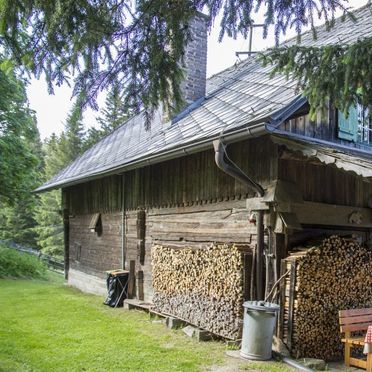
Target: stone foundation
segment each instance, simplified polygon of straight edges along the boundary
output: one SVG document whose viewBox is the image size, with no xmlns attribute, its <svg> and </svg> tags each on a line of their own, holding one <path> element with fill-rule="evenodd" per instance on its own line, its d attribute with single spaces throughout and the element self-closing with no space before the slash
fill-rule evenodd
<svg viewBox="0 0 372 372">
<path fill-rule="evenodd" d="M 98 295 L 106 297 L 107 293 L 106 280 L 96 276 L 90 275 L 80 271 L 70 269 L 68 276 L 68 284 L 79 289 L 84 292 Z"/>
</svg>

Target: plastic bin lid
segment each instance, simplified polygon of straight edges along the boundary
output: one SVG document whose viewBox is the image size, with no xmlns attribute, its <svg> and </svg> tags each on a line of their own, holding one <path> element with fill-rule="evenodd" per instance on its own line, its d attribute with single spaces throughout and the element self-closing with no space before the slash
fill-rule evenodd
<svg viewBox="0 0 372 372">
<path fill-rule="evenodd" d="M 106 274 L 109 276 L 118 277 L 122 276 L 129 275 L 129 271 L 120 269 L 118 269 L 114 270 L 106 271 Z"/>
<path fill-rule="evenodd" d="M 264 312 L 270 311 L 274 312 L 275 311 L 279 311 L 280 306 L 274 303 L 273 303 L 261 301 L 247 301 L 243 303 L 244 308 L 251 309 L 251 310 L 266 311 Z"/>
</svg>

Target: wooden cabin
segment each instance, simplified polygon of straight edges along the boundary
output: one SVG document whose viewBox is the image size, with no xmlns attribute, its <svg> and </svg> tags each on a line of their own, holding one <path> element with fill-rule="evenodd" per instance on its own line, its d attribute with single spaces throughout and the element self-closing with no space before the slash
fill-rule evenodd
<svg viewBox="0 0 372 372">
<path fill-rule="evenodd" d="M 244 276 L 238 300 L 263 299 L 280 276 L 282 259 L 286 258 L 293 248 L 311 238 L 343 233 L 357 237 L 359 243 L 371 244 L 372 214 L 372 143 L 371 120 L 364 108 L 358 106 L 347 119 L 331 105 L 325 117 L 320 116 L 314 121 L 310 121 L 308 102 L 296 92 L 296 83 L 280 75 L 270 78 L 271 67 L 263 67 L 252 57 L 202 82 L 203 87 L 197 89 L 191 84 L 183 84 L 190 104 L 170 121 L 160 112 L 156 113 L 150 129 L 146 131 L 142 114 L 133 117 L 86 152 L 53 178 L 39 188 L 39 192 L 61 188 L 64 212 L 66 267 L 68 283 L 87 292 L 105 294 L 106 270 L 123 268 L 131 271 L 133 284 L 130 297 L 149 304 L 157 294 L 153 287 L 151 251 L 155 246 L 177 250 L 190 249 L 196 252 L 217 244 L 242 249 Z M 303 45 L 322 45 L 338 42 L 351 43 L 361 37 L 372 35 L 371 8 L 367 6 L 355 12 L 358 22 L 348 19 L 340 21 L 330 33 L 319 26 L 317 40 L 313 41 L 311 33 L 303 34 Z M 206 47 L 200 48 L 201 41 L 197 39 L 188 46 L 188 51 L 198 58 L 189 58 L 186 79 L 195 79 L 192 71 L 201 67 L 206 59 Z M 216 166 L 219 148 L 222 161 L 238 173 L 238 178 Z M 201 15 L 196 22 L 198 32 L 207 40 L 204 19 Z M 262 193 L 243 180 L 245 175 L 262 189 Z"/>
</svg>

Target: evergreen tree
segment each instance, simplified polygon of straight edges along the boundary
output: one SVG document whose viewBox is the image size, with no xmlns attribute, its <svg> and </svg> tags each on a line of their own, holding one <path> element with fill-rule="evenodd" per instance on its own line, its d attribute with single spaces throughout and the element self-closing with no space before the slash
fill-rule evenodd
<svg viewBox="0 0 372 372">
<path fill-rule="evenodd" d="M 37 155 L 37 151 L 33 144 L 39 140 L 39 135 L 37 130 L 33 113 L 29 108 L 23 82 L 10 72 L 6 74 L 0 70 L 0 174 L 0 203 L 11 205 L 29 191 L 29 180 L 33 178 L 32 170 L 37 169 L 39 160 Z"/>
<path fill-rule="evenodd" d="M 348 108 L 357 102 L 369 108 L 369 112 L 372 113 L 372 53 L 367 51 L 372 51 L 372 36 L 350 46 L 342 45 L 330 45 L 325 48 L 294 46 L 274 49 L 268 54 L 263 54 L 261 58 L 264 64 L 275 64 L 273 74 L 280 72 L 299 80 L 299 87 L 308 99 L 311 107 L 311 115 L 315 116 L 318 109 L 324 108 L 324 103 L 331 99 L 332 103 L 347 114 Z"/>
<path fill-rule="evenodd" d="M 44 180 L 50 179 L 71 162 L 83 152 L 83 141 L 84 133 L 80 106 L 78 100 L 74 105 L 66 120 L 64 133 L 63 131 L 60 136 L 53 135 L 45 141 L 43 146 L 44 158 Z M 40 202 L 35 214 L 37 225 L 36 230 L 38 237 L 38 243 L 43 253 L 62 258 L 63 256 L 63 222 L 61 212 L 61 192 L 56 190 L 40 194 Z"/>
<path fill-rule="evenodd" d="M 33 213 L 37 203 L 37 196 L 30 192 L 38 186 L 41 160 L 39 134 L 33 112 L 29 109 L 23 81 L 19 79 L 10 71 L 6 74 L 0 71 L 0 182 L 0 240 L 9 239 L 25 245 L 36 246 L 34 227 L 35 223 Z"/>
<path fill-rule="evenodd" d="M 88 129 L 86 136 L 84 140 L 84 149 L 86 150 L 93 146 L 95 144 L 104 136 L 104 132 L 100 129 L 98 129 L 96 128 L 92 127 Z"/>
<path fill-rule="evenodd" d="M 115 83 L 110 91 L 107 96 L 105 103 L 105 107 L 100 111 L 102 115 L 97 118 L 97 120 L 104 135 L 109 133 L 129 119 L 130 115 L 130 109 L 123 104 L 123 94 L 120 89 L 120 85 L 117 83 Z"/>
<path fill-rule="evenodd" d="M 123 95 L 120 91 L 120 85 L 117 83 L 112 86 L 112 88 L 106 97 L 105 106 L 100 112 L 101 114 L 98 118 L 97 116 L 97 121 L 100 125 L 99 129 L 95 128 L 89 128 L 84 141 L 84 149 L 88 149 L 102 138 L 112 132 L 116 128 L 124 123 L 128 120 L 131 115 L 131 111 L 123 102 Z"/>
<path fill-rule="evenodd" d="M 183 72 L 180 62 L 184 55 L 185 46 L 190 37 L 187 23 L 197 10 L 207 10 L 210 17 L 209 22 L 212 26 L 217 15 L 222 13 L 220 39 L 226 34 L 235 38 L 239 32 L 246 37 L 255 12 L 260 8 L 265 15 L 263 32 L 267 36 L 268 26 L 274 25 L 276 39 L 290 27 L 294 27 L 299 34 L 305 25 L 313 28 L 317 18 L 325 19 L 329 28 L 333 27 L 336 10 L 346 10 L 347 0 L 291 1 L 269 0 L 264 2 L 259 0 L 236 1 L 224 0 L 181 0 L 177 1 L 159 0 L 155 1 L 137 0 L 133 6 L 129 1 L 109 0 L 47 0 L 41 1 L 19 0 L 4 0 L 1 5 L 0 22 L 0 33 L 3 47 L 12 53 L 12 60 L 1 67 L 6 68 L 13 65 L 25 69 L 38 77 L 44 72 L 51 92 L 54 84 L 61 84 L 75 74 L 74 91 L 77 96 L 85 96 L 84 102 L 96 107 L 97 94 L 118 82 L 126 105 L 137 111 L 145 106 L 148 119 L 161 100 L 168 112 L 179 109 L 183 103 L 180 88 Z M 341 85 L 341 102 L 347 103 L 350 97 L 356 94 L 355 85 L 347 86 L 344 76 Z M 333 64 L 326 72 L 329 79 L 345 60 L 343 55 L 334 55 Z M 370 97 L 372 88 L 369 82 L 361 80 L 361 94 Z M 352 65 L 357 76 L 363 76 L 365 63 Z M 367 44 L 367 49 L 372 49 L 372 39 L 359 40 L 356 45 Z M 368 58 L 368 53 L 363 53 L 360 58 Z M 317 74 L 312 74 L 309 79 L 316 79 Z M 289 63 L 285 68 L 295 67 Z M 288 56 L 291 51 L 282 51 Z M 323 93 L 321 103 L 326 100 Z M 368 72 L 372 68 L 369 63 Z"/>
<path fill-rule="evenodd" d="M 40 194 L 40 202 L 35 212 L 35 216 L 37 223 L 37 225 L 35 229 L 38 237 L 38 243 L 43 253 L 58 257 L 63 257 L 63 224 L 62 217 L 60 212 L 61 208 L 61 196 L 60 191 L 56 190 Z M 53 134 L 43 145 L 44 159 L 44 180 L 50 179 L 63 168 L 67 161 L 60 145 L 60 138 Z"/>
<path fill-rule="evenodd" d="M 64 132 L 61 136 L 59 145 L 64 154 L 62 158 L 65 165 L 66 165 L 74 160 L 81 154 L 83 150 L 84 126 L 82 119 L 82 112 L 79 99 L 74 104 L 66 120 Z"/>
</svg>

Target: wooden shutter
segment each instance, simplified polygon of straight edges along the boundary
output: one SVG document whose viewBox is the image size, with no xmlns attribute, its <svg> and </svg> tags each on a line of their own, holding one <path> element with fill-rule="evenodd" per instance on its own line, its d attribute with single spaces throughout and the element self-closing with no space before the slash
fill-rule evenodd
<svg viewBox="0 0 372 372">
<path fill-rule="evenodd" d="M 345 116 L 341 111 L 338 111 L 338 137 L 345 140 L 357 142 L 358 126 L 358 111 L 356 106 L 351 106 L 349 110 L 349 114 L 347 118 Z"/>
</svg>

